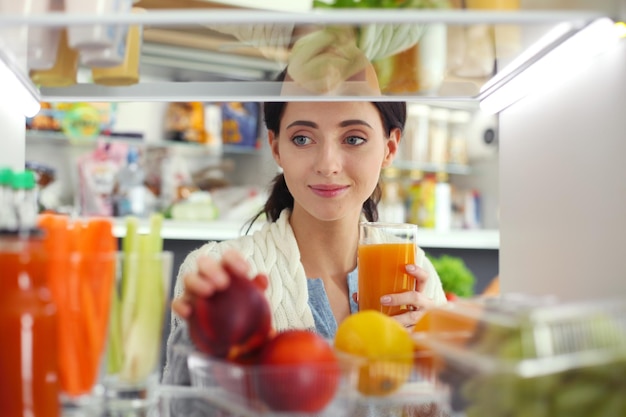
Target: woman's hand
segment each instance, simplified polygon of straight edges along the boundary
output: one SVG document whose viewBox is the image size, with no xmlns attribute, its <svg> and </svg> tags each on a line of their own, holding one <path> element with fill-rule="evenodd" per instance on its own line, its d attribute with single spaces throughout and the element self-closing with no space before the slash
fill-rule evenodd
<svg viewBox="0 0 626 417">
<path fill-rule="evenodd" d="M 251 267 L 239 252 L 232 250 L 229 251 L 225 251 L 220 261 L 215 260 L 208 256 L 200 256 L 197 260 L 197 270 L 183 276 L 184 291 L 181 296 L 173 300 L 172 305 L 173 312 L 183 319 L 187 319 L 191 313 L 193 301 L 196 297 L 208 297 L 218 291 L 225 289 L 230 284 L 230 276 L 234 274 L 242 275 L 247 277 Z"/>
<path fill-rule="evenodd" d="M 425 296 L 423 292 L 429 277 L 427 271 L 413 264 L 409 264 L 405 268 L 408 274 L 416 278 L 416 290 L 382 296 L 380 301 L 382 306 L 408 306 L 410 311 L 393 316 L 393 318 L 400 322 L 405 327 L 410 328 L 414 326 L 424 313 L 425 310 L 434 306 L 433 300 Z"/>
</svg>

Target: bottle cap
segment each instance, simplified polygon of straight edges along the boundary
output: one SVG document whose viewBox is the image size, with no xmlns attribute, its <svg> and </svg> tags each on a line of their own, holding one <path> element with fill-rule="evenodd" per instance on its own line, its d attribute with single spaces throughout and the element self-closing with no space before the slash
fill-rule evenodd
<svg viewBox="0 0 626 417">
<path fill-rule="evenodd" d="M 0 168 L 0 186 L 7 186 L 11 185 L 13 175 L 13 171 L 9 168 Z"/>
<path fill-rule="evenodd" d="M 26 170 L 19 172 L 13 174 L 12 181 L 12 189 L 25 189 L 29 190 L 34 188 L 36 182 L 34 172 Z"/>
</svg>

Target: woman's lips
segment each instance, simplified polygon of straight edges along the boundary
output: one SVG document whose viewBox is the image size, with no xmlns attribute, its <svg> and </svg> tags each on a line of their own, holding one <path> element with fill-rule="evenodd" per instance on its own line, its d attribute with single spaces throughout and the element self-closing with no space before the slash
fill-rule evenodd
<svg viewBox="0 0 626 417">
<path fill-rule="evenodd" d="M 319 184 L 310 186 L 311 190 L 317 195 L 323 197 L 329 198 L 338 196 L 347 190 L 349 186 L 335 185 L 329 185 Z"/>
</svg>

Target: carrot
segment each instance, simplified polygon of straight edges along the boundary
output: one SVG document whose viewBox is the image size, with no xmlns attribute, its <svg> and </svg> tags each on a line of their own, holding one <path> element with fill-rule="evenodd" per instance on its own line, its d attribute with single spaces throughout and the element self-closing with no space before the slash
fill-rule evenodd
<svg viewBox="0 0 626 417">
<path fill-rule="evenodd" d="M 83 303 L 83 277 L 85 273 L 85 267 L 83 250 L 87 250 L 86 245 L 86 227 L 81 220 L 74 220 L 70 228 L 70 265 L 67 284 L 69 293 L 69 300 L 68 304 L 70 319 L 70 325 L 66 328 L 68 332 L 71 332 L 71 338 L 75 344 L 71 348 L 71 354 L 76 356 L 79 367 L 71 370 L 75 374 L 79 381 L 79 390 L 85 392 L 89 377 L 86 370 L 92 362 L 91 355 L 91 347 L 92 341 L 85 324 L 87 318 Z"/>
<path fill-rule="evenodd" d="M 94 382 L 104 352 L 112 299 L 112 294 L 115 278 L 115 255 L 117 243 L 112 231 L 112 223 L 106 218 L 93 218 L 87 221 L 85 243 L 82 255 L 86 264 L 82 278 L 83 286 L 87 291 L 83 291 L 84 298 L 89 301 L 90 306 L 85 309 L 86 315 L 85 325 L 88 331 L 91 343 L 90 347 L 93 361 L 88 368 L 93 371 L 93 378 Z"/>
<path fill-rule="evenodd" d="M 73 370 L 80 369 L 80 359 L 74 352 L 75 347 L 80 341 L 75 338 L 72 330 L 74 326 L 72 312 L 69 307 L 71 300 L 68 284 L 71 280 L 70 273 L 70 223 L 67 216 L 46 214 L 39 217 L 39 225 L 46 234 L 44 244 L 48 257 L 48 282 L 50 290 L 57 308 L 58 325 L 57 338 L 57 347 L 59 367 L 59 373 L 62 390 L 69 395 L 82 394 L 80 376 Z"/>
</svg>

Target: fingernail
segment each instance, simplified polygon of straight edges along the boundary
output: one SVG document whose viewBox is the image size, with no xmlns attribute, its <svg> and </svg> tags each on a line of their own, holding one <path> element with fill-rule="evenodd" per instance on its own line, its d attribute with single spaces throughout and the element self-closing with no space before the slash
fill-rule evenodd
<svg viewBox="0 0 626 417">
<path fill-rule="evenodd" d="M 406 270 L 409 272 L 415 272 L 417 269 L 415 265 L 413 264 L 410 264 L 406 265 Z"/>
<path fill-rule="evenodd" d="M 382 296 L 380 299 L 381 304 L 386 304 L 391 302 L 391 297 L 389 296 Z"/>
</svg>

